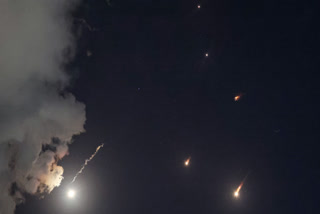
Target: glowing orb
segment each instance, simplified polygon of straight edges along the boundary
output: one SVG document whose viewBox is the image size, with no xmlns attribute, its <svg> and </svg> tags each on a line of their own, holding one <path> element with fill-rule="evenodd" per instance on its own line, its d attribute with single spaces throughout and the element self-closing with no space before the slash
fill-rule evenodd
<svg viewBox="0 0 320 214">
<path fill-rule="evenodd" d="M 74 198 L 75 196 L 75 191 L 73 190 L 69 190 L 67 194 L 68 197 L 70 198 Z"/>
<path fill-rule="evenodd" d="M 207 57 L 210 55 L 207 53 L 204 55 Z"/>
<path fill-rule="evenodd" d="M 235 191 L 234 194 L 235 197 L 238 197 L 239 196 L 239 192 L 237 191 Z"/>
<path fill-rule="evenodd" d="M 199 10 L 201 7 L 200 5 L 197 6 Z"/>
<path fill-rule="evenodd" d="M 242 96 L 238 95 L 234 97 L 235 102 L 236 101 L 239 101 L 241 97 Z"/>
</svg>

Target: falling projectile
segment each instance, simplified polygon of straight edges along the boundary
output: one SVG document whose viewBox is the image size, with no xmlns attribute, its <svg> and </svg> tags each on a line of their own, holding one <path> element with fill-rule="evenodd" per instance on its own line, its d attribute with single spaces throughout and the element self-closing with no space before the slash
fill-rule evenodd
<svg viewBox="0 0 320 214">
<path fill-rule="evenodd" d="M 239 193 L 245 181 L 249 174 L 249 172 L 242 181 L 234 193 L 234 194 L 235 197 L 239 197 Z"/>
<path fill-rule="evenodd" d="M 184 162 L 185 166 L 189 166 L 190 161 L 191 157 L 190 157 Z"/>
<path fill-rule="evenodd" d="M 236 102 L 240 100 L 243 96 L 245 94 L 239 93 L 241 94 L 237 94 L 234 98 L 234 102 L 235 100 Z"/>
<path fill-rule="evenodd" d="M 77 173 L 73 179 L 71 183 L 73 183 L 75 181 L 79 174 L 81 174 L 85 167 L 88 163 L 89 162 L 93 159 L 98 152 L 104 145 L 103 142 L 101 145 L 97 147 L 95 153 L 91 155 L 91 156 L 90 158 L 85 160 L 85 162 L 82 166 L 81 168 Z"/>
<path fill-rule="evenodd" d="M 241 183 L 237 189 L 234 193 L 234 196 L 237 197 L 239 196 L 239 193 L 243 185 L 243 182 L 241 182 Z"/>
</svg>

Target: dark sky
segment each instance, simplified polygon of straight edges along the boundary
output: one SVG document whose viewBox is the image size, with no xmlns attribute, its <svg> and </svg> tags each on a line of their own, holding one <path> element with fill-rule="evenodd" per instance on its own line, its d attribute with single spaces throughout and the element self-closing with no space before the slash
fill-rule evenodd
<svg viewBox="0 0 320 214">
<path fill-rule="evenodd" d="M 320 185 L 319 130 L 319 47 L 320 42 L 319 13 L 319 4 L 313 1 L 202 0 L 113 0 L 111 8 L 104 0 L 88 0 L 83 2 L 73 16 L 76 27 L 83 29 L 77 40 L 77 56 L 70 69 L 74 76 L 73 85 L 69 90 L 81 101 L 85 103 L 87 112 L 86 133 L 76 137 L 68 155 L 61 163 L 65 170 L 65 179 L 61 186 L 43 199 L 27 198 L 27 203 L 18 207 L 16 214 L 35 213 L 54 214 L 58 213 L 155 214 L 204 214 L 209 213 L 226 214 L 230 213 L 249 214 L 317 213 L 320 209 L 319 200 Z M 101 142 L 106 144 L 73 185 L 78 197 L 72 200 L 65 197 L 69 182 L 84 162 Z M 240 193 L 240 199 L 233 198 L 233 192 L 248 173 L 250 173 Z M 91 31 L 78 19 L 84 19 L 96 31 Z M 232 99 L 240 92 L 243 96 L 238 103 Z M 182 165 L 190 155 L 191 159 L 189 168 Z M 87 50 L 91 51 L 93 56 L 87 57 Z M 199 2 L 201 9 L 196 9 Z"/>
</svg>

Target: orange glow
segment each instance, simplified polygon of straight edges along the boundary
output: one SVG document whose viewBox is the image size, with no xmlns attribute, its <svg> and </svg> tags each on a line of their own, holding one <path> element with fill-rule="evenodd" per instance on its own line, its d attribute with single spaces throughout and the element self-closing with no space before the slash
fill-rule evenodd
<svg viewBox="0 0 320 214">
<path fill-rule="evenodd" d="M 189 157 L 185 162 L 185 166 L 188 166 L 190 162 L 191 157 Z"/>
<path fill-rule="evenodd" d="M 244 178 L 234 193 L 234 197 L 237 197 L 235 198 L 239 197 L 239 193 L 244 183 L 250 172 L 244 177 Z"/>
<path fill-rule="evenodd" d="M 242 187 L 244 182 L 241 182 L 241 183 L 237 189 L 234 193 L 235 198 L 236 197 L 239 197 L 239 193 Z"/>
<path fill-rule="evenodd" d="M 241 97 L 241 95 L 238 95 L 234 97 L 235 102 L 236 101 L 239 101 Z"/>
</svg>

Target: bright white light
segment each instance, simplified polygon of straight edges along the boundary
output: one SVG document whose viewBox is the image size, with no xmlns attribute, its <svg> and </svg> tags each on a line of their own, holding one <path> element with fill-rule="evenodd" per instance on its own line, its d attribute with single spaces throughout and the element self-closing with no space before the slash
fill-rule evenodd
<svg viewBox="0 0 320 214">
<path fill-rule="evenodd" d="M 201 7 L 200 5 L 197 6 L 199 10 Z"/>
<path fill-rule="evenodd" d="M 68 197 L 70 198 L 74 198 L 75 196 L 75 191 L 73 190 L 69 190 L 67 194 Z"/>
<path fill-rule="evenodd" d="M 235 197 L 238 197 L 239 196 L 239 192 L 237 191 L 235 191 L 234 194 Z"/>
<path fill-rule="evenodd" d="M 207 57 L 210 55 L 207 53 L 204 55 Z"/>
</svg>

